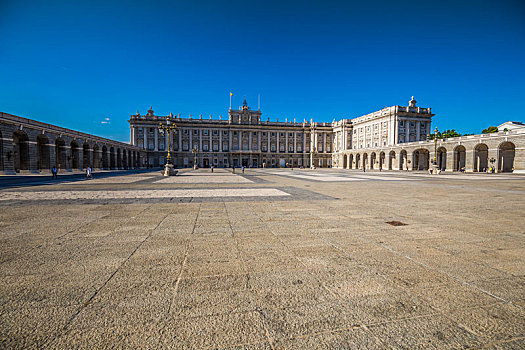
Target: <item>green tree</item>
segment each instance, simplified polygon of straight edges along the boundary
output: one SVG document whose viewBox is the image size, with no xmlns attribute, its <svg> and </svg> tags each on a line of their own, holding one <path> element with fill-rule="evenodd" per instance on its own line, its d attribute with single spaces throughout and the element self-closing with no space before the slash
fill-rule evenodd
<svg viewBox="0 0 525 350">
<path fill-rule="evenodd" d="M 455 129 L 451 129 L 453 130 L 446 130 L 442 132 L 438 131 L 437 136 L 438 139 L 449 138 L 462 136 L 461 134 L 455 131 Z M 432 140 L 434 139 L 435 134 L 433 133 L 429 135 L 429 139 Z"/>
<path fill-rule="evenodd" d="M 498 128 L 495 126 L 491 126 L 486 129 L 483 129 L 482 132 L 483 134 L 494 133 L 498 132 Z"/>
</svg>

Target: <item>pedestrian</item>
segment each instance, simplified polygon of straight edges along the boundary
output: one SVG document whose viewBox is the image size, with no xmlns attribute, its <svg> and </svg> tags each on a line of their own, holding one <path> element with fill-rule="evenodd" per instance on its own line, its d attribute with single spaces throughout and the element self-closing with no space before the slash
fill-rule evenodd
<svg viewBox="0 0 525 350">
<path fill-rule="evenodd" d="M 232 165 L 232 174 L 235 174 L 235 167 L 236 166 Z"/>
<path fill-rule="evenodd" d="M 214 167 L 215 166 L 211 165 L 211 170 L 212 174 L 214 171 Z"/>
<path fill-rule="evenodd" d="M 242 169 L 242 170 L 243 175 L 245 171 L 245 167 L 243 164 Z"/>
<path fill-rule="evenodd" d="M 92 169 L 89 165 L 86 169 L 86 180 L 93 179 L 92 173 Z"/>
<path fill-rule="evenodd" d="M 291 170 L 293 173 L 293 164 L 291 164 Z"/>
<path fill-rule="evenodd" d="M 51 170 L 52 174 L 52 178 L 55 179 L 57 179 L 57 170 L 56 166 L 53 166 Z"/>
</svg>

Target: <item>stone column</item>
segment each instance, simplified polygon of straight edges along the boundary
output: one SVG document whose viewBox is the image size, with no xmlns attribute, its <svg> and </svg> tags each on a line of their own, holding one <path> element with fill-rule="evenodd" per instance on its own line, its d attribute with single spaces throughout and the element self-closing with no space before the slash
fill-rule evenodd
<svg viewBox="0 0 525 350">
<path fill-rule="evenodd" d="M 248 134 L 248 147 L 251 152 L 252 149 L 252 134 L 251 136 L 252 131 L 249 131 Z"/>
<path fill-rule="evenodd" d="M 218 151 L 221 152 L 223 151 L 222 138 L 222 136 L 223 130 L 219 130 L 219 147 Z"/>
<path fill-rule="evenodd" d="M 326 143 L 327 135 L 324 131 L 323 134 L 323 153 L 326 153 L 327 152 Z"/>
<path fill-rule="evenodd" d="M 297 143 L 296 145 L 297 139 L 297 134 L 294 130 L 294 138 L 293 142 L 294 154 L 297 150 Z"/>
<path fill-rule="evenodd" d="M 288 131 L 286 131 L 285 136 L 285 153 L 288 153 L 289 151 L 288 136 Z"/>
<path fill-rule="evenodd" d="M 232 150 L 232 131 L 230 130 L 228 131 L 229 135 L 229 152 L 233 151 Z"/>
<path fill-rule="evenodd" d="M 279 131 L 277 131 L 276 134 L 277 139 L 276 139 L 277 141 L 276 150 L 278 154 L 280 151 L 279 135 L 280 135 Z"/>
<path fill-rule="evenodd" d="M 267 153 L 270 153 L 271 149 L 270 151 L 270 145 L 271 137 L 270 139 L 271 131 L 267 131 Z"/>
<path fill-rule="evenodd" d="M 199 151 L 202 152 L 203 152 L 203 143 L 202 141 L 203 131 L 202 129 L 198 129 L 199 143 Z"/>
<path fill-rule="evenodd" d="M 465 171 L 468 172 L 473 172 L 474 164 L 474 150 L 472 149 L 470 150 L 466 149 L 465 156 Z"/>
<path fill-rule="evenodd" d="M 189 129 L 189 149 L 190 153 L 193 148 L 193 129 Z"/>
<path fill-rule="evenodd" d="M 179 143 L 178 151 L 181 152 L 182 152 L 182 130 L 178 130 L 178 145 Z"/>
<path fill-rule="evenodd" d="M 240 132 L 239 130 L 238 137 L 238 147 L 240 153 L 242 150 L 242 136 L 243 130 L 241 130 Z M 240 162 L 242 161 L 241 159 Z"/>
<path fill-rule="evenodd" d="M 155 137 L 154 143 L 155 141 L 154 150 L 157 151 L 158 151 L 158 128 L 155 128 L 154 131 L 154 139 Z"/>
<path fill-rule="evenodd" d="M 415 123 L 416 131 L 416 141 L 420 141 L 420 121 L 416 121 Z"/>
<path fill-rule="evenodd" d="M 143 128 L 144 132 L 144 148 L 147 152 L 148 150 L 148 136 L 147 138 L 148 132 L 148 128 L 146 127 Z"/>
<path fill-rule="evenodd" d="M 446 167 L 445 171 L 448 172 L 453 172 L 454 170 L 454 151 L 452 150 L 447 150 L 446 157 Z M 451 146 L 452 148 L 452 145 Z"/>
</svg>

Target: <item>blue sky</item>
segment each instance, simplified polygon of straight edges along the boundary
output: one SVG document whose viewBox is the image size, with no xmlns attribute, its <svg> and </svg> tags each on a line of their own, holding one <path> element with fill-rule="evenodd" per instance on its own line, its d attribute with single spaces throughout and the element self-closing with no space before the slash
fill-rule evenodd
<svg viewBox="0 0 525 350">
<path fill-rule="evenodd" d="M 234 93 L 232 106 L 239 107 L 245 95 L 251 108 L 257 108 L 257 96 L 260 92 L 263 118 L 313 119 L 319 121 L 356 117 L 392 105 L 406 105 L 413 94 L 421 107 L 432 107 L 436 116 L 433 124 L 442 129 L 455 129 L 463 133 L 479 133 L 483 128 L 510 120 L 525 121 L 523 103 L 525 99 L 525 3 L 521 1 L 316 1 L 52 1 L 1 0 L 0 8 L 0 111 L 124 141 L 129 141 L 128 117 L 139 109 L 143 114 L 151 105 L 157 114 L 180 113 L 184 116 L 226 116 L 229 103 L 229 91 Z"/>
</svg>

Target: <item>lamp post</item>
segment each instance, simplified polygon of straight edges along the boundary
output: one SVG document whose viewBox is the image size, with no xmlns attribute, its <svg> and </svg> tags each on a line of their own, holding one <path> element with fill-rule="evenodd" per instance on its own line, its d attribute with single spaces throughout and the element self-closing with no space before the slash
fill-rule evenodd
<svg viewBox="0 0 525 350">
<path fill-rule="evenodd" d="M 495 172 L 494 164 L 496 161 L 497 160 L 493 157 L 492 156 L 490 160 L 489 160 L 491 164 L 492 173 L 493 172 Z"/>
<path fill-rule="evenodd" d="M 192 153 L 194 153 L 194 170 L 198 169 L 197 168 L 197 155 L 199 151 L 199 150 L 196 146 L 193 150 L 192 148 Z"/>
<path fill-rule="evenodd" d="M 168 143 L 167 155 L 164 172 L 164 176 L 176 175 L 176 171 L 173 169 L 173 165 L 171 162 L 170 142 L 170 138 L 171 132 L 177 129 L 176 125 L 172 121 L 172 113 L 166 118 L 166 124 L 160 123 L 158 129 L 167 137 Z"/>
</svg>

